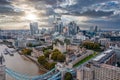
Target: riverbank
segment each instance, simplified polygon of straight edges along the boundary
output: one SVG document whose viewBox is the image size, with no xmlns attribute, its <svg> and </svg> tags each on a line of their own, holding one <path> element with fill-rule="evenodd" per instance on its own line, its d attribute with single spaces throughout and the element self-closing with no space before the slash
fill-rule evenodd
<svg viewBox="0 0 120 80">
<path fill-rule="evenodd" d="M 45 69 L 43 65 L 42 67 L 42 65 L 38 63 L 36 59 L 30 56 L 24 55 L 25 57 L 29 59 L 36 64 L 39 68 L 39 70 L 41 70 L 45 72 L 45 73 L 49 71 L 50 70 Z"/>
<path fill-rule="evenodd" d="M 12 70 L 16 72 L 21 74 L 25 74 L 30 76 L 34 76 L 44 74 L 44 72 L 40 71 L 37 65 L 34 63 L 29 59 L 20 55 L 19 53 L 15 51 L 14 53 L 13 51 L 14 56 L 10 56 L 9 54 L 5 54 L 5 50 L 6 48 L 10 50 L 11 51 L 15 49 L 11 48 L 7 48 L 9 47 L 3 44 L 0 44 L 0 55 L 2 52 L 3 57 L 4 55 L 5 62 L 2 63 L 7 67 L 7 68 Z M 6 80 L 16 80 L 10 76 L 11 75 L 6 74 Z"/>
<path fill-rule="evenodd" d="M 49 71 L 49 69 L 48 71 L 45 67 L 44 69 L 44 66 L 39 63 L 36 58 L 33 57 L 28 55 L 24 55 L 19 51 L 18 50 L 19 55 L 24 56 L 24 58 L 28 59 L 34 63 L 38 66 L 39 70 L 43 71 L 45 73 Z"/>
</svg>

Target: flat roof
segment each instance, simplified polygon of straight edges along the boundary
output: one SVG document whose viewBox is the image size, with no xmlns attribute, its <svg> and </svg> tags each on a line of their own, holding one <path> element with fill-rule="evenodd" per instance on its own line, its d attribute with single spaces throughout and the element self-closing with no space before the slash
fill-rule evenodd
<svg viewBox="0 0 120 80">
<path fill-rule="evenodd" d="M 94 61 L 98 61 L 107 54 L 102 54 L 93 59 Z"/>
<path fill-rule="evenodd" d="M 109 53 L 113 50 L 110 49 L 106 51 L 104 51 L 105 55 L 107 53 Z"/>
<path fill-rule="evenodd" d="M 109 49 L 103 52 L 92 60 L 97 61 L 98 61 L 102 59 L 103 60 L 102 58 L 105 58 L 103 57 L 108 56 L 112 54 L 111 52 L 114 50 Z M 109 55 L 109 53 L 110 53 L 110 54 Z"/>
</svg>

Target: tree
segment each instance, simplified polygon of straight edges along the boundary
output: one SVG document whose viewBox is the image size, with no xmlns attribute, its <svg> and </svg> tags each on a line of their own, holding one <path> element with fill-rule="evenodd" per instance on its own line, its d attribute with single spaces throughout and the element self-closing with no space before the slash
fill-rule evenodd
<svg viewBox="0 0 120 80">
<path fill-rule="evenodd" d="M 58 49 L 55 49 L 52 54 L 51 59 L 53 59 L 55 61 L 64 62 L 65 60 L 65 55 L 61 53 Z"/>
<path fill-rule="evenodd" d="M 53 63 L 47 63 L 49 62 L 45 63 L 44 67 L 49 70 L 53 69 L 54 68 L 56 63 L 52 62 Z"/>
<path fill-rule="evenodd" d="M 30 49 L 24 49 L 20 52 L 24 55 L 31 55 L 32 50 Z"/>
<path fill-rule="evenodd" d="M 55 61 L 57 61 L 57 56 L 61 53 L 57 52 L 53 52 L 51 58 L 52 59 Z"/>
<path fill-rule="evenodd" d="M 45 65 L 43 64 L 47 63 L 47 61 L 45 57 L 46 56 L 39 56 L 38 61 L 40 64 Z"/>
<path fill-rule="evenodd" d="M 56 63 L 54 62 L 53 62 L 49 64 L 49 70 L 53 69 L 55 67 Z"/>
<path fill-rule="evenodd" d="M 100 50 L 100 44 L 92 42 L 84 42 L 82 45 L 82 47 L 84 47 L 88 49 L 96 50 Z"/>
<path fill-rule="evenodd" d="M 52 52 L 61 52 L 57 49 L 56 49 Z"/>
<path fill-rule="evenodd" d="M 47 58 L 49 58 L 49 55 L 52 53 L 48 50 L 45 50 L 44 52 L 44 56 Z"/>
<path fill-rule="evenodd" d="M 73 80 L 72 74 L 69 72 L 67 72 L 64 77 L 64 80 Z"/>
<path fill-rule="evenodd" d="M 57 49 L 55 49 L 52 54 L 51 59 L 54 59 L 52 60 L 57 61 L 57 56 L 62 53 Z"/>
<path fill-rule="evenodd" d="M 63 54 L 58 54 L 57 57 L 57 61 L 62 62 L 66 61 L 65 60 L 65 55 Z"/>
</svg>

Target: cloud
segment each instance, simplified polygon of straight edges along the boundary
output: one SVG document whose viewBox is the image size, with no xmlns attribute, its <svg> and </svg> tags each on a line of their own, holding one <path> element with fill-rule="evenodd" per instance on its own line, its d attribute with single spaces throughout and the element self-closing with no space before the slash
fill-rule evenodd
<svg viewBox="0 0 120 80">
<path fill-rule="evenodd" d="M 10 4 L 10 1 L 8 0 L 0 0 L 0 5 Z"/>
<path fill-rule="evenodd" d="M 93 10 L 89 10 L 82 13 L 75 13 L 75 15 L 82 16 L 95 17 L 106 17 L 107 16 L 108 17 L 114 14 L 114 12 L 112 11 L 97 11 Z"/>
<path fill-rule="evenodd" d="M 39 23 L 40 22 L 46 23 L 46 26 L 52 25 L 52 20 L 53 20 L 51 16 L 55 15 L 53 14 L 60 15 L 62 17 L 63 21 L 72 21 L 72 19 L 81 24 L 78 25 L 82 26 L 97 25 L 103 27 L 108 26 L 106 27 L 113 26 L 118 26 L 119 28 L 120 23 L 118 23 L 120 13 L 120 1 L 118 0 L 0 0 L 0 17 L 2 17 L 2 20 L 0 20 L 1 21 L 0 24 L 2 24 L 2 22 L 7 22 L 5 21 L 11 22 L 16 24 L 17 23 L 15 19 L 15 18 L 20 19 L 17 21 L 21 23 L 25 21 L 23 17 L 29 13 L 37 15 Z M 2 16 L 6 16 L 11 19 L 6 20 L 6 18 Z M 39 24 L 43 26 L 43 24 L 41 23 Z M 110 23 L 112 25 L 107 25 Z M 85 20 L 82 20 L 83 19 Z"/>
</svg>

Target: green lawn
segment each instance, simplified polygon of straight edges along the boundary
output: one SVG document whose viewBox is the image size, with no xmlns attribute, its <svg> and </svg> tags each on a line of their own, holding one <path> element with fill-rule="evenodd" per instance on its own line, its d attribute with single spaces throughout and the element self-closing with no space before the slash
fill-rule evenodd
<svg viewBox="0 0 120 80">
<path fill-rule="evenodd" d="M 73 66 L 73 67 L 77 67 L 91 59 L 97 55 L 97 52 L 94 52 L 94 54 L 92 54 L 82 60 L 79 61 L 79 62 L 74 65 Z"/>
</svg>

